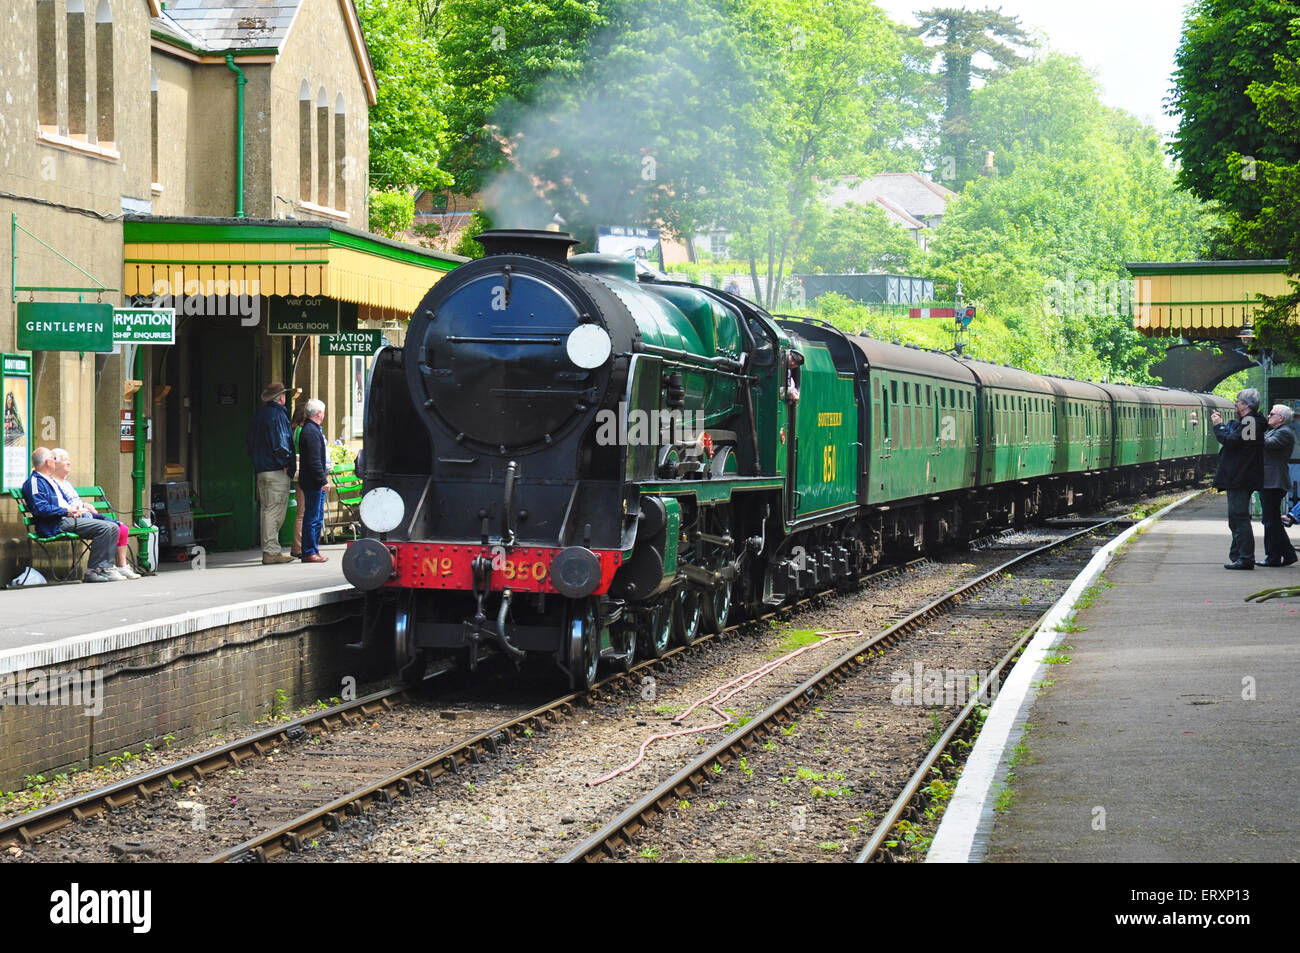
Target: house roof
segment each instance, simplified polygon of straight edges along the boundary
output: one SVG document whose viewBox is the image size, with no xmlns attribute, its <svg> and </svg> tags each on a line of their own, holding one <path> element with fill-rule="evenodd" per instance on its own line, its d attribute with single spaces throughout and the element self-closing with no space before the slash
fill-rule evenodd
<svg viewBox="0 0 1300 953">
<path fill-rule="evenodd" d="M 852 202 L 863 204 L 884 199 L 894 209 L 900 210 L 914 219 L 925 219 L 944 215 L 949 201 L 956 197 L 956 193 L 917 172 L 900 173 L 879 173 L 867 179 L 844 177 L 834 182 L 825 202 L 832 208 Z M 926 227 L 921 224 L 910 227 Z"/>
<path fill-rule="evenodd" d="M 281 52 L 295 22 L 303 0 L 169 0 L 151 22 L 153 35 L 160 40 L 180 46 L 194 53 L 218 55 L 243 51 Z M 360 26 L 353 0 L 338 0 L 370 105 L 376 103 L 377 89 L 373 68 Z"/>
<path fill-rule="evenodd" d="M 883 196 L 876 196 L 875 203 L 883 208 L 892 220 L 909 229 L 923 229 L 927 227 L 925 223 L 917 219 Z"/>
</svg>

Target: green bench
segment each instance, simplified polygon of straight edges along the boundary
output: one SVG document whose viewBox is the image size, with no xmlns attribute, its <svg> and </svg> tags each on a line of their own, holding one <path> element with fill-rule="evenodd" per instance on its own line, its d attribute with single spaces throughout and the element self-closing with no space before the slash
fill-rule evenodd
<svg viewBox="0 0 1300 953">
<path fill-rule="evenodd" d="M 326 507 L 327 511 L 324 526 L 324 534 L 331 539 L 335 539 L 349 532 L 354 540 L 360 536 L 359 506 L 362 498 L 362 477 L 355 472 L 355 463 L 349 462 L 331 466 L 329 475 L 333 504 Z"/>
<path fill-rule="evenodd" d="M 36 519 L 27 506 L 20 489 L 14 488 L 5 491 L 15 502 L 25 527 L 28 544 L 28 567 L 35 567 L 36 549 L 40 548 L 48 569 L 47 576 L 52 583 L 69 583 L 82 581 L 81 561 L 90 551 L 90 542 L 74 534 L 60 533 L 50 536 L 40 536 L 36 530 Z M 98 513 L 115 521 L 119 520 L 116 510 L 100 486 L 74 487 L 84 503 L 93 507 Z M 57 563 L 52 547 L 65 543 L 69 545 L 72 555 L 67 572 L 62 574 L 57 571 Z M 145 539 L 159 530 L 156 526 L 143 527 L 129 527 L 128 538 Z M 132 558 L 137 570 L 142 567 L 138 558 Z"/>
</svg>

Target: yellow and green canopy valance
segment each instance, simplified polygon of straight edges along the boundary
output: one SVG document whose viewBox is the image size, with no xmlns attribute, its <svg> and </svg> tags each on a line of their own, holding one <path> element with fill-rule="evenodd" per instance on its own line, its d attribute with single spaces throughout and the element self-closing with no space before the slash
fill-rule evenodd
<svg viewBox="0 0 1300 953">
<path fill-rule="evenodd" d="M 1133 318 L 1135 330 L 1149 337 L 1178 336 L 1194 339 L 1237 337 L 1244 327 L 1253 327 L 1255 314 L 1260 306 L 1259 295 L 1277 296 L 1291 291 L 1285 260 L 1247 260 L 1243 261 L 1207 261 L 1168 263 L 1131 263 L 1126 266 L 1134 279 Z"/>
<path fill-rule="evenodd" d="M 360 319 L 407 319 L 433 284 L 464 259 L 393 241 L 344 227 L 315 222 L 271 221 L 228 219 L 183 219 L 144 216 L 127 218 L 124 223 L 124 295 L 266 295 L 326 297 L 358 304 Z"/>
</svg>

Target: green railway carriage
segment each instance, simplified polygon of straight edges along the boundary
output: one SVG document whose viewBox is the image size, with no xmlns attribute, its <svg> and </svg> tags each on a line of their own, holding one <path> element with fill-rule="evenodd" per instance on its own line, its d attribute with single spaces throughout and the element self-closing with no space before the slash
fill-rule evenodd
<svg viewBox="0 0 1300 953">
<path fill-rule="evenodd" d="M 1113 445 L 1113 427 L 1110 395 L 1097 384 L 1061 378 L 1048 378 L 1056 399 L 1053 427 L 1056 444 L 1053 472 L 1057 474 L 1086 473 L 1108 468 L 1112 465 Z"/>
<path fill-rule="evenodd" d="M 1160 410 L 1161 442 L 1160 456 L 1162 460 L 1181 460 L 1200 456 L 1203 452 L 1208 415 L 1203 414 L 1202 395 L 1180 390 L 1165 390 L 1162 395 Z"/>
<path fill-rule="evenodd" d="M 1115 452 L 1113 463 L 1117 468 L 1155 462 L 1160 459 L 1161 441 L 1161 422 L 1158 390 L 1111 384 L 1100 385 L 1111 397 L 1115 436 L 1114 440 Z"/>
<path fill-rule="evenodd" d="M 805 363 L 798 370 L 798 399 L 787 402 L 795 408 L 786 438 L 791 460 L 787 471 L 796 478 L 789 483 L 788 504 L 789 522 L 796 523 L 812 518 L 824 518 L 857 505 L 860 440 L 854 376 L 851 369 L 844 373 L 835 365 L 827 346 L 807 340 L 795 344 Z"/>
<path fill-rule="evenodd" d="M 1054 393 L 1048 379 L 1013 368 L 967 360 L 962 362 L 975 374 L 981 385 L 980 405 L 982 417 L 979 434 L 981 446 L 979 484 L 997 484 L 1046 476 L 1053 471 L 1055 456 L 1052 425 L 1056 410 Z"/>
</svg>

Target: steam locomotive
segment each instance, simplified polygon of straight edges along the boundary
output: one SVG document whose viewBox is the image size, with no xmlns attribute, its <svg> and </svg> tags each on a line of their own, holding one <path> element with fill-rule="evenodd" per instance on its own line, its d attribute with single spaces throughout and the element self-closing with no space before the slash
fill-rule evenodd
<svg viewBox="0 0 1300 953">
<path fill-rule="evenodd" d="M 997 528 L 1164 483 L 1195 481 L 1213 464 L 1217 446 L 1207 422 L 1211 411 L 1234 415 L 1233 404 L 1208 394 L 1067 380 L 852 335 L 811 319 L 777 318 L 743 298 L 704 286 L 638 276 L 635 262 L 600 254 L 569 255 L 573 237 L 549 231 L 495 230 L 479 236 L 487 254 L 456 269 L 431 289 L 411 319 L 404 345 L 379 351 L 367 386 L 362 514 L 367 536 L 350 545 L 342 564 L 347 579 L 366 594 L 364 644 L 411 680 L 436 656 L 460 655 L 471 668 L 489 653 L 553 661 L 576 689 L 591 686 L 602 660 L 623 667 L 722 628 L 729 618 L 831 586 L 849 586 L 889 551 L 926 552 Z"/>
</svg>

